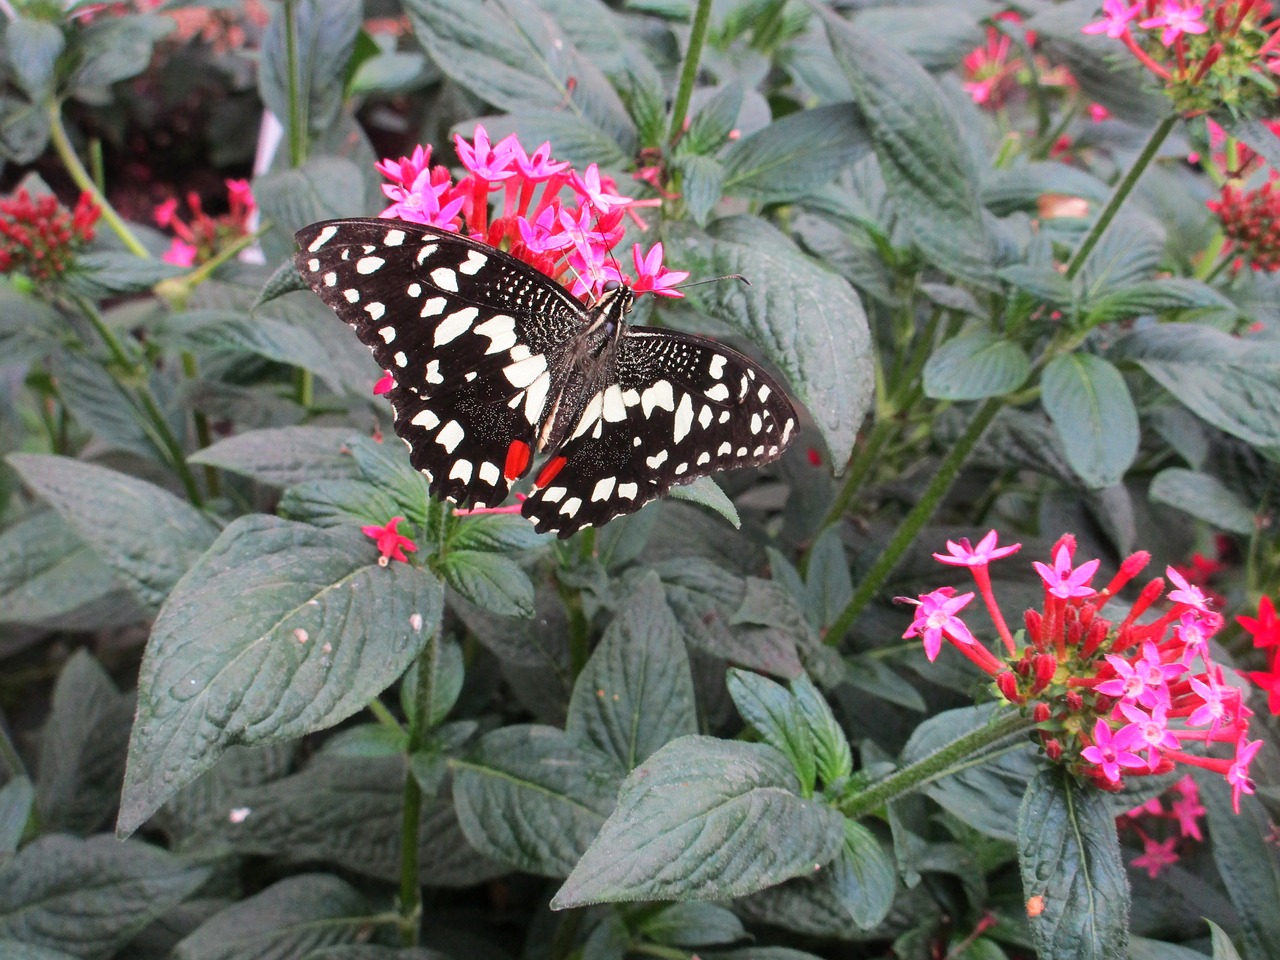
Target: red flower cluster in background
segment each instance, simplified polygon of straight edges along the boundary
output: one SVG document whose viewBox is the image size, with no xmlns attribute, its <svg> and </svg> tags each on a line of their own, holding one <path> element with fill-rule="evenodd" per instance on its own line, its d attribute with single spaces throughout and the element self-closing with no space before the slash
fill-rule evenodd
<svg viewBox="0 0 1280 960">
<path fill-rule="evenodd" d="M 624 215 L 636 218 L 635 209 L 659 201 L 639 201 L 618 194 L 615 182 L 591 163 L 581 175 L 566 162 L 553 161 L 549 142 L 528 153 L 514 134 L 492 145 L 484 126 L 477 126 L 472 142 L 455 136 L 456 151 L 468 174 L 455 183 L 447 167 L 431 164 L 431 146 L 418 146 L 410 157 L 381 161 L 376 168 L 392 182 L 382 187 L 392 204 L 379 215 L 466 233 L 474 239 L 504 250 L 551 277 L 565 281 L 574 295 L 600 295 L 606 282 L 625 279 L 609 251 L 622 239 Z M 671 271 L 662 264 L 663 246 L 659 242 L 645 254 L 637 244 L 631 252 L 636 278 L 626 280 L 634 292 L 676 297 L 683 295 L 671 288 L 689 275 L 685 271 Z M 500 205 L 491 213 L 488 202 L 494 193 L 500 194 Z M 572 198 L 566 202 L 561 193 L 567 189 Z"/>
<path fill-rule="evenodd" d="M 1012 554 L 1020 546 L 997 547 L 994 530 L 974 548 L 965 540 L 948 543 L 949 555 L 934 554 L 941 563 L 969 567 L 1005 648 L 1003 660 L 981 645 L 957 614 L 975 597 L 946 586 L 916 598 L 898 598 L 917 606 L 916 618 L 903 637 L 922 636 L 929 659 L 936 659 L 943 638 L 993 678 L 1000 696 L 1035 719 L 1045 755 L 1105 789 L 1121 790 L 1124 776 L 1163 774 L 1182 764 L 1217 771 L 1229 781 L 1237 810 L 1240 794 L 1255 791 L 1247 769 L 1263 741 L 1247 741 L 1249 711 L 1239 691 L 1225 682 L 1222 668 L 1212 661 L 1207 641 L 1223 626 L 1223 618 L 1211 610 L 1203 592 L 1170 566 L 1165 573 L 1174 586 L 1165 598 L 1165 579 L 1155 578 L 1145 586 L 1119 624 L 1101 615 L 1104 608 L 1146 565 L 1150 556 L 1142 551 L 1127 558 L 1111 581 L 1099 592 L 1091 585 L 1100 563 L 1096 559 L 1074 566 L 1075 539 L 1067 534 L 1052 549 L 1053 564 L 1034 563 L 1044 585 L 1044 607 L 1025 611 L 1019 638 L 1011 633 L 995 599 L 987 567 L 990 562 Z M 1187 752 L 1183 747 L 1196 744 L 1231 743 L 1232 757 L 1213 757 Z M 1169 606 L 1152 621 L 1138 622 L 1163 596 Z"/>
<path fill-rule="evenodd" d="M 210 260 L 224 247 L 251 232 L 250 221 L 256 207 L 249 182 L 245 180 L 226 180 L 230 210 L 216 219 L 205 212 L 200 196 L 194 192 L 189 192 L 186 199 L 190 214 L 189 222 L 178 216 L 178 201 L 173 197 L 154 208 L 153 217 L 160 227 L 172 230 L 176 235 L 162 258 L 167 262 L 186 267 Z"/>
<path fill-rule="evenodd" d="M 1268 708 L 1273 715 L 1280 715 L 1280 622 L 1270 597 L 1264 597 L 1260 600 L 1258 617 L 1238 616 L 1235 621 L 1252 637 L 1254 647 L 1266 651 L 1267 670 L 1251 671 L 1244 675 L 1268 694 Z"/>
<path fill-rule="evenodd" d="M 1155 878 L 1167 867 L 1178 861 L 1180 849 L 1190 842 L 1201 842 L 1204 838 L 1200 823 L 1207 811 L 1201 803 L 1197 785 L 1191 776 L 1185 776 L 1162 796 L 1168 800 L 1167 808 L 1161 797 L 1155 797 L 1138 807 L 1117 818 L 1117 825 L 1122 831 L 1127 829 L 1136 833 L 1143 843 L 1144 852 L 1131 861 L 1131 866 L 1146 869 L 1151 878 Z"/>
<path fill-rule="evenodd" d="M 1222 186 L 1220 199 L 1207 201 L 1206 205 L 1218 216 L 1224 233 L 1233 250 L 1256 271 L 1273 272 L 1280 269 L 1280 194 L 1273 189 L 1274 181 L 1269 181 L 1257 189 L 1247 190 L 1229 183 Z M 1237 261 L 1237 268 L 1243 264 Z"/>
<path fill-rule="evenodd" d="M 0 201 L 0 272 L 21 272 L 40 283 L 48 283 L 66 272 L 77 252 L 95 237 L 94 225 L 100 216 L 100 210 L 92 201 L 88 193 L 82 193 L 73 211 L 66 208 L 51 193 L 33 199 L 26 189 L 19 189 L 15 194 Z"/>
</svg>

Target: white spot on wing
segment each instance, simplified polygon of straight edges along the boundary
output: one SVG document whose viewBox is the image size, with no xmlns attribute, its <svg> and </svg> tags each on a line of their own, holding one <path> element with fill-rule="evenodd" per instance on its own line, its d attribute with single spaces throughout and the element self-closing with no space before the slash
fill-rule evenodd
<svg viewBox="0 0 1280 960">
<path fill-rule="evenodd" d="M 647 464 L 651 469 L 656 469 L 662 465 L 668 458 L 668 451 L 662 450 L 656 454 L 645 459 Z"/>
<path fill-rule="evenodd" d="M 704 392 L 709 399 L 719 402 L 723 402 L 727 400 L 729 396 L 729 388 L 723 383 L 718 383 Z"/>
<path fill-rule="evenodd" d="M 421 285 L 415 281 L 406 288 L 406 294 L 412 298 L 416 298 L 421 295 L 422 289 Z"/>
<path fill-rule="evenodd" d="M 420 312 L 420 316 L 424 318 L 440 314 L 446 306 L 448 301 L 442 297 L 433 297 L 425 301 Z"/>
<path fill-rule="evenodd" d="M 670 381 L 662 380 L 645 389 L 641 397 L 642 410 L 645 416 L 649 417 L 656 406 L 671 411 L 675 410 L 675 403 Z"/>
<path fill-rule="evenodd" d="M 712 377 L 719 379 L 722 377 L 726 361 L 726 357 L 722 355 L 715 355 L 709 363 L 709 371 Z"/>
<path fill-rule="evenodd" d="M 732 444 L 726 441 L 721 444 L 717 451 L 717 456 L 726 456 L 732 452 Z"/>
<path fill-rule="evenodd" d="M 461 480 L 464 484 L 470 484 L 473 469 L 471 461 L 460 459 L 453 464 L 448 478 Z"/>
<path fill-rule="evenodd" d="M 705 451 L 697 457 L 696 464 L 699 466 L 703 466 L 710 462 L 711 458 L 711 454 Z"/>
<path fill-rule="evenodd" d="M 443 377 L 439 371 L 439 359 L 432 359 L 426 366 L 424 372 L 427 384 L 438 384 L 443 382 Z"/>
<path fill-rule="evenodd" d="M 337 227 L 333 225 L 325 226 L 308 247 L 308 251 L 313 253 L 318 251 L 322 247 L 337 233 Z"/>
<path fill-rule="evenodd" d="M 607 500 L 614 488 L 616 483 L 616 477 L 606 477 L 597 482 L 592 492 L 591 497 L 592 502 Z"/>
<path fill-rule="evenodd" d="M 605 422 L 618 422 L 626 419 L 626 406 L 621 388 L 617 384 L 613 384 L 605 390 L 603 398 L 602 412 Z"/>
<path fill-rule="evenodd" d="M 337 276 L 336 272 L 330 271 L 324 275 L 323 281 L 326 287 L 336 287 L 337 280 Z"/>
<path fill-rule="evenodd" d="M 477 308 L 469 306 L 461 309 L 445 317 L 437 326 L 434 333 L 433 344 L 437 346 L 450 342 L 468 330 L 479 312 Z"/>
<path fill-rule="evenodd" d="M 713 418 L 712 410 L 709 406 L 703 405 L 698 415 L 698 421 L 701 427 L 705 429 L 709 426 Z"/>
<path fill-rule="evenodd" d="M 350 303 L 354 304 L 360 300 L 360 292 L 356 289 L 352 288 L 343 291 L 344 298 Z"/>
<path fill-rule="evenodd" d="M 617 489 L 617 493 L 620 498 L 631 499 L 635 499 L 638 493 L 638 485 L 635 483 L 623 483 L 618 485 Z"/>
<path fill-rule="evenodd" d="M 436 442 L 445 448 L 446 452 L 451 454 L 464 437 L 466 433 L 456 420 L 451 420 L 442 427 L 436 437 Z"/>
<path fill-rule="evenodd" d="M 457 278 L 455 271 L 446 267 L 440 267 L 430 272 L 431 279 L 436 286 L 443 290 L 454 293 L 458 293 Z"/>
<path fill-rule="evenodd" d="M 430 410 L 424 409 L 418 413 L 412 418 L 411 423 L 429 430 L 439 424 L 439 418 Z"/>
<path fill-rule="evenodd" d="M 690 395 L 686 393 L 682 396 L 674 418 L 674 440 L 677 444 L 689 433 L 693 420 L 693 410 Z"/>
<path fill-rule="evenodd" d="M 401 351 L 396 353 L 393 358 L 395 365 L 399 368 L 405 367 L 407 363 L 407 358 L 404 352 Z"/>
<path fill-rule="evenodd" d="M 467 259 L 458 267 L 458 271 L 469 276 L 473 276 L 484 266 L 488 259 L 486 255 L 476 250 L 468 250 Z"/>
<path fill-rule="evenodd" d="M 750 424 L 750 429 L 753 434 L 758 433 L 761 431 L 763 424 L 760 415 L 757 413 L 753 413 Z"/>
<path fill-rule="evenodd" d="M 539 354 L 509 365 L 503 369 L 504 377 L 514 386 L 520 388 L 530 387 L 547 369 L 545 355 Z"/>
<path fill-rule="evenodd" d="M 387 232 L 383 241 L 384 245 L 394 247 L 402 244 L 406 235 L 404 230 L 394 229 Z"/>
<path fill-rule="evenodd" d="M 425 244 L 420 248 L 416 258 L 417 265 L 421 266 L 427 258 L 431 257 L 437 251 L 438 244 L 433 242 Z"/>
<path fill-rule="evenodd" d="M 380 319 L 385 313 L 385 306 L 380 302 L 375 301 L 366 304 L 364 307 L 365 311 L 370 315 L 371 320 L 376 321 Z"/>
<path fill-rule="evenodd" d="M 600 419 L 603 402 L 603 393 L 597 393 L 588 403 L 571 438 L 575 438 L 584 434 Z"/>
<path fill-rule="evenodd" d="M 547 487 L 542 494 L 542 499 L 547 502 L 554 503 L 558 502 L 567 492 L 567 488 L 563 487 Z"/>
<path fill-rule="evenodd" d="M 479 466 L 478 473 L 480 479 L 491 486 L 496 486 L 499 481 L 501 474 L 499 467 L 495 464 L 490 462 L 484 462 Z"/>
<path fill-rule="evenodd" d="M 385 261 L 383 258 L 372 256 L 365 256 L 356 262 L 356 269 L 359 274 L 364 275 L 368 275 L 374 273 L 384 265 Z"/>
<path fill-rule="evenodd" d="M 318 258 L 313 258 L 308 261 L 307 268 L 310 272 L 315 273 L 320 270 L 320 262 Z"/>
<path fill-rule="evenodd" d="M 513 318 L 507 315 L 499 314 L 476 326 L 474 333 L 488 337 L 491 342 L 485 353 L 491 354 L 509 350 L 516 344 L 516 337 L 514 328 L 515 322 Z"/>
<path fill-rule="evenodd" d="M 389 344 L 394 341 L 396 334 L 396 330 L 394 326 L 388 326 L 379 329 L 378 333 L 383 338 L 385 343 Z"/>
<path fill-rule="evenodd" d="M 550 373 L 543 373 L 529 386 L 526 395 L 525 416 L 528 423 L 536 423 L 541 417 L 551 382 Z"/>
<path fill-rule="evenodd" d="M 762 383 L 757 393 L 758 397 L 761 402 L 765 402 L 771 394 L 770 388 L 766 385 Z"/>
<path fill-rule="evenodd" d="M 581 499 L 577 497 L 572 497 L 563 504 L 560 508 L 559 513 L 567 516 L 572 517 L 576 514 L 582 503 Z"/>
</svg>

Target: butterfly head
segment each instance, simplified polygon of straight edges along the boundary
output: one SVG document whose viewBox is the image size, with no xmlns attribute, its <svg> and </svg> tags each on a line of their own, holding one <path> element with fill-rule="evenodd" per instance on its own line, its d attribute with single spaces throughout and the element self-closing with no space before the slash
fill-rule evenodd
<svg viewBox="0 0 1280 960">
<path fill-rule="evenodd" d="M 609 280 L 604 284 L 601 296 L 590 309 L 591 321 L 589 332 L 599 332 L 603 334 L 605 342 L 613 342 L 625 330 L 624 319 L 634 305 L 635 296 L 629 286 L 616 280 Z"/>
</svg>

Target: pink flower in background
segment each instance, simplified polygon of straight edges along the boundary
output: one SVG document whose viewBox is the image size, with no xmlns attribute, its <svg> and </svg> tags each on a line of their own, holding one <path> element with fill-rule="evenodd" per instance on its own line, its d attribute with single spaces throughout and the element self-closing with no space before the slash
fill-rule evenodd
<svg viewBox="0 0 1280 960">
<path fill-rule="evenodd" d="M 1161 28 L 1160 41 L 1166 46 L 1171 46 L 1183 33 L 1202 34 L 1208 30 L 1208 26 L 1201 21 L 1204 11 L 1203 4 L 1193 4 L 1185 7 L 1180 0 L 1164 0 L 1161 15 L 1143 20 L 1138 25 L 1144 29 Z"/>
<path fill-rule="evenodd" d="M 1127 31 L 1129 22 L 1137 17 L 1142 6 L 1141 2 L 1128 5 L 1121 0 L 1104 0 L 1103 7 L 1104 16 L 1102 20 L 1088 24 L 1081 31 L 1087 34 L 1099 34 L 1104 33 L 1112 39 L 1119 38 Z"/>
</svg>

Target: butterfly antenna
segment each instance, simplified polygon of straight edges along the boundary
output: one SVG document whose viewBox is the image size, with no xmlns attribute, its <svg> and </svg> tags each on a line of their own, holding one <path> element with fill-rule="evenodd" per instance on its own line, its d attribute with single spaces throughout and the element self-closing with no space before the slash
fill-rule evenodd
<svg viewBox="0 0 1280 960">
<path fill-rule="evenodd" d="M 738 280 L 749 286 L 751 285 L 747 278 L 739 274 L 732 274 L 712 278 L 686 282 L 669 288 L 670 289 L 680 289 L 697 285 L 718 282 L 724 280 Z"/>
</svg>

